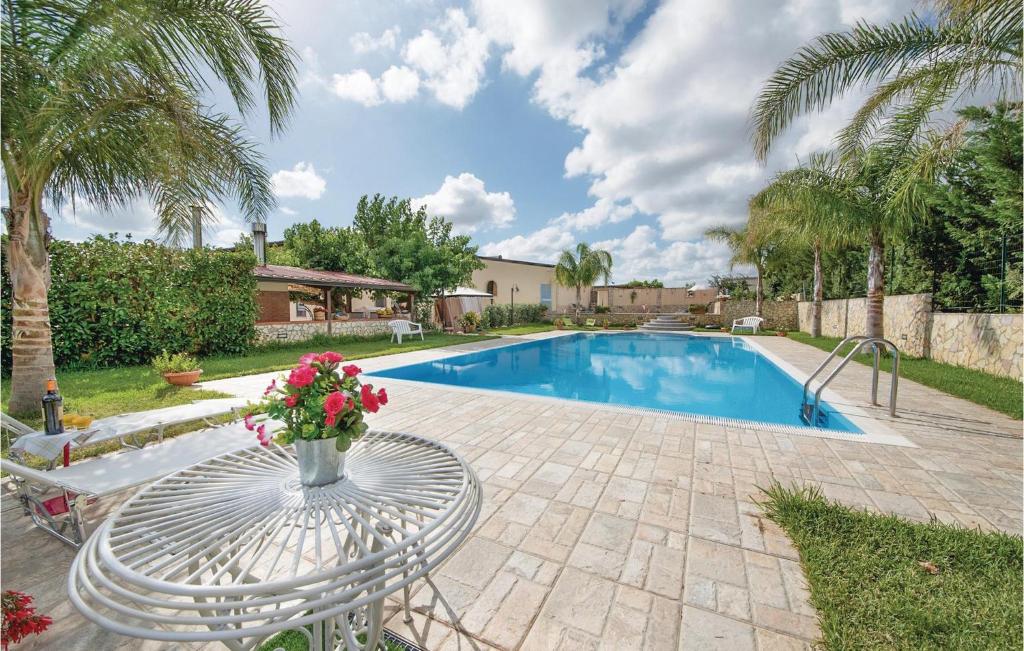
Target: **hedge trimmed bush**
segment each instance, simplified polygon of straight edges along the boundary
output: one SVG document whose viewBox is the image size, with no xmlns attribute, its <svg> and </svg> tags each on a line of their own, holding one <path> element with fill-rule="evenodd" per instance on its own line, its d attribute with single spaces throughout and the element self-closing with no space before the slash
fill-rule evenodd
<svg viewBox="0 0 1024 651">
<path fill-rule="evenodd" d="M 489 305 L 484 308 L 482 316 L 482 328 L 492 328 L 529 323 L 535 323 L 541 321 L 548 310 L 547 306 L 540 304 L 516 304 L 513 311 L 510 305 Z M 512 310 L 514 314 L 509 315 Z"/>
<path fill-rule="evenodd" d="M 136 242 L 98 235 L 82 243 L 54 241 L 51 246 L 52 282 L 49 297 L 55 361 L 58 366 L 117 366 L 146 364 L 163 350 L 204 356 L 241 353 L 250 348 L 255 336 L 254 323 L 257 315 L 256 280 L 252 273 L 256 261 L 251 252 L 201 251 L 173 249 L 150 241 Z M 10 359 L 10 323 L 6 309 L 1 343 L 5 362 Z M 9 305 L 10 287 L 5 268 L 3 294 L 4 309 Z"/>
</svg>

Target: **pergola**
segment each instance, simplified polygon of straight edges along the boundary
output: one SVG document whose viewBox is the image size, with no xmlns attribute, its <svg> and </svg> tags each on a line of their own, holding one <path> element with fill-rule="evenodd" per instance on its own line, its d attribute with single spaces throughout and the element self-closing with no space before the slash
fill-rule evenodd
<svg viewBox="0 0 1024 651">
<path fill-rule="evenodd" d="M 386 291 L 407 293 L 410 314 L 414 314 L 414 297 L 416 290 L 407 284 L 391 280 L 357 275 L 340 272 L 318 270 L 268 264 L 256 266 L 253 272 L 257 279 L 263 281 L 296 284 L 320 289 L 323 294 L 326 311 L 327 332 L 331 334 L 334 309 L 332 303 L 331 289 L 350 289 L 368 291 Z M 351 311 L 351 297 L 349 297 L 347 311 Z"/>
</svg>

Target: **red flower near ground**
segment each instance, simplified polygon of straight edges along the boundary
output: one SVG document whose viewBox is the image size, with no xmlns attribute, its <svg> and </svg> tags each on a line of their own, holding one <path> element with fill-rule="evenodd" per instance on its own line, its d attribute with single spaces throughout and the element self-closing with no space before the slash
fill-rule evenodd
<svg viewBox="0 0 1024 651">
<path fill-rule="evenodd" d="M 32 597 L 20 592 L 7 590 L 3 593 L 2 598 L 2 635 L 0 635 L 0 643 L 5 651 L 11 643 L 17 643 L 29 635 L 38 634 L 46 630 L 53 623 L 50 617 L 36 614 L 35 609 L 32 605 Z"/>
<path fill-rule="evenodd" d="M 261 424 L 257 429 L 257 437 L 259 441 L 262 446 L 266 447 L 270 444 L 271 437 L 267 435 L 266 428 L 265 424 Z"/>
<path fill-rule="evenodd" d="M 345 396 L 341 393 L 336 391 L 329 394 L 325 400 L 323 408 L 329 414 L 338 414 L 343 410 L 345 403 Z"/>
<path fill-rule="evenodd" d="M 353 364 L 345 366 L 341 369 L 346 376 L 352 377 L 356 376 L 362 372 L 361 368 Z"/>
<path fill-rule="evenodd" d="M 263 396 L 268 396 L 270 393 L 276 389 L 276 379 L 273 379 L 270 384 L 271 385 L 268 385 L 264 392 Z"/>
<path fill-rule="evenodd" d="M 318 354 L 311 352 L 303 355 L 299 358 L 299 364 L 307 366 L 318 360 Z"/>
<path fill-rule="evenodd" d="M 317 357 L 317 361 L 318 361 L 324 364 L 332 364 L 339 363 L 345 359 L 341 354 L 331 351 L 327 351 L 322 353 Z"/>
<path fill-rule="evenodd" d="M 381 406 L 382 405 L 386 405 L 388 402 L 388 397 L 386 392 L 384 388 L 381 388 L 377 393 L 377 398 Z"/>
<path fill-rule="evenodd" d="M 290 394 L 284 398 L 284 402 L 287 407 L 293 408 L 297 405 L 298 401 L 298 395 L 294 394 Z"/>
<path fill-rule="evenodd" d="M 303 365 L 293 369 L 290 374 L 287 381 L 288 384 L 297 388 L 301 388 L 309 385 L 314 382 L 317 372 L 315 368 Z"/>
<path fill-rule="evenodd" d="M 361 401 L 364 408 L 371 413 L 376 413 L 379 409 L 379 400 L 372 390 L 372 385 L 363 385 L 361 388 Z"/>
<path fill-rule="evenodd" d="M 247 414 L 244 418 L 244 425 L 247 430 L 253 431 L 255 426 L 253 422 L 254 414 Z"/>
</svg>

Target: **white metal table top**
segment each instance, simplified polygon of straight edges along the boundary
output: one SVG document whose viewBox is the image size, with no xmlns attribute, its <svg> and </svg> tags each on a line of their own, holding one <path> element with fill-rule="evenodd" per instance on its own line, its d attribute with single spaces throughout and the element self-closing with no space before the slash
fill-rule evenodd
<svg viewBox="0 0 1024 651">
<path fill-rule="evenodd" d="M 219 456 L 173 474 L 149 486 L 130 499 L 87 540 L 72 564 L 67 585 L 72 602 L 89 619 L 119 634 L 166 641 L 222 641 L 235 648 L 248 649 L 270 634 L 330 618 L 351 621 L 356 612 L 423 576 L 454 551 L 470 531 L 479 514 L 482 490 L 473 470 L 445 445 L 406 434 L 371 431 L 348 451 L 343 480 L 317 489 L 300 485 L 292 448 L 256 447 Z M 346 638 L 359 631 L 346 629 Z"/>
</svg>

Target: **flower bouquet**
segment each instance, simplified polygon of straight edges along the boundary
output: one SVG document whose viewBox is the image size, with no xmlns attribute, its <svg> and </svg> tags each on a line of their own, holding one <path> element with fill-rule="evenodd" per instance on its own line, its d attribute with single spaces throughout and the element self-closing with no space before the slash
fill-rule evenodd
<svg viewBox="0 0 1024 651">
<path fill-rule="evenodd" d="M 275 433 L 268 432 L 265 424 L 256 425 L 253 414 L 246 415 L 245 424 L 248 429 L 256 431 L 260 444 L 267 446 L 272 441 L 282 445 L 294 443 L 302 484 L 320 486 L 339 480 L 343 476 L 345 451 L 369 429 L 363 418 L 366 412 L 376 413 L 389 399 L 383 387 L 375 391 L 373 385 L 362 383 L 358 377 L 362 370 L 354 364 L 342 366 L 343 356 L 335 352 L 304 354 L 280 386 L 275 379 L 267 388 L 260 407 L 272 419 L 284 423 L 284 427 Z"/>
</svg>

